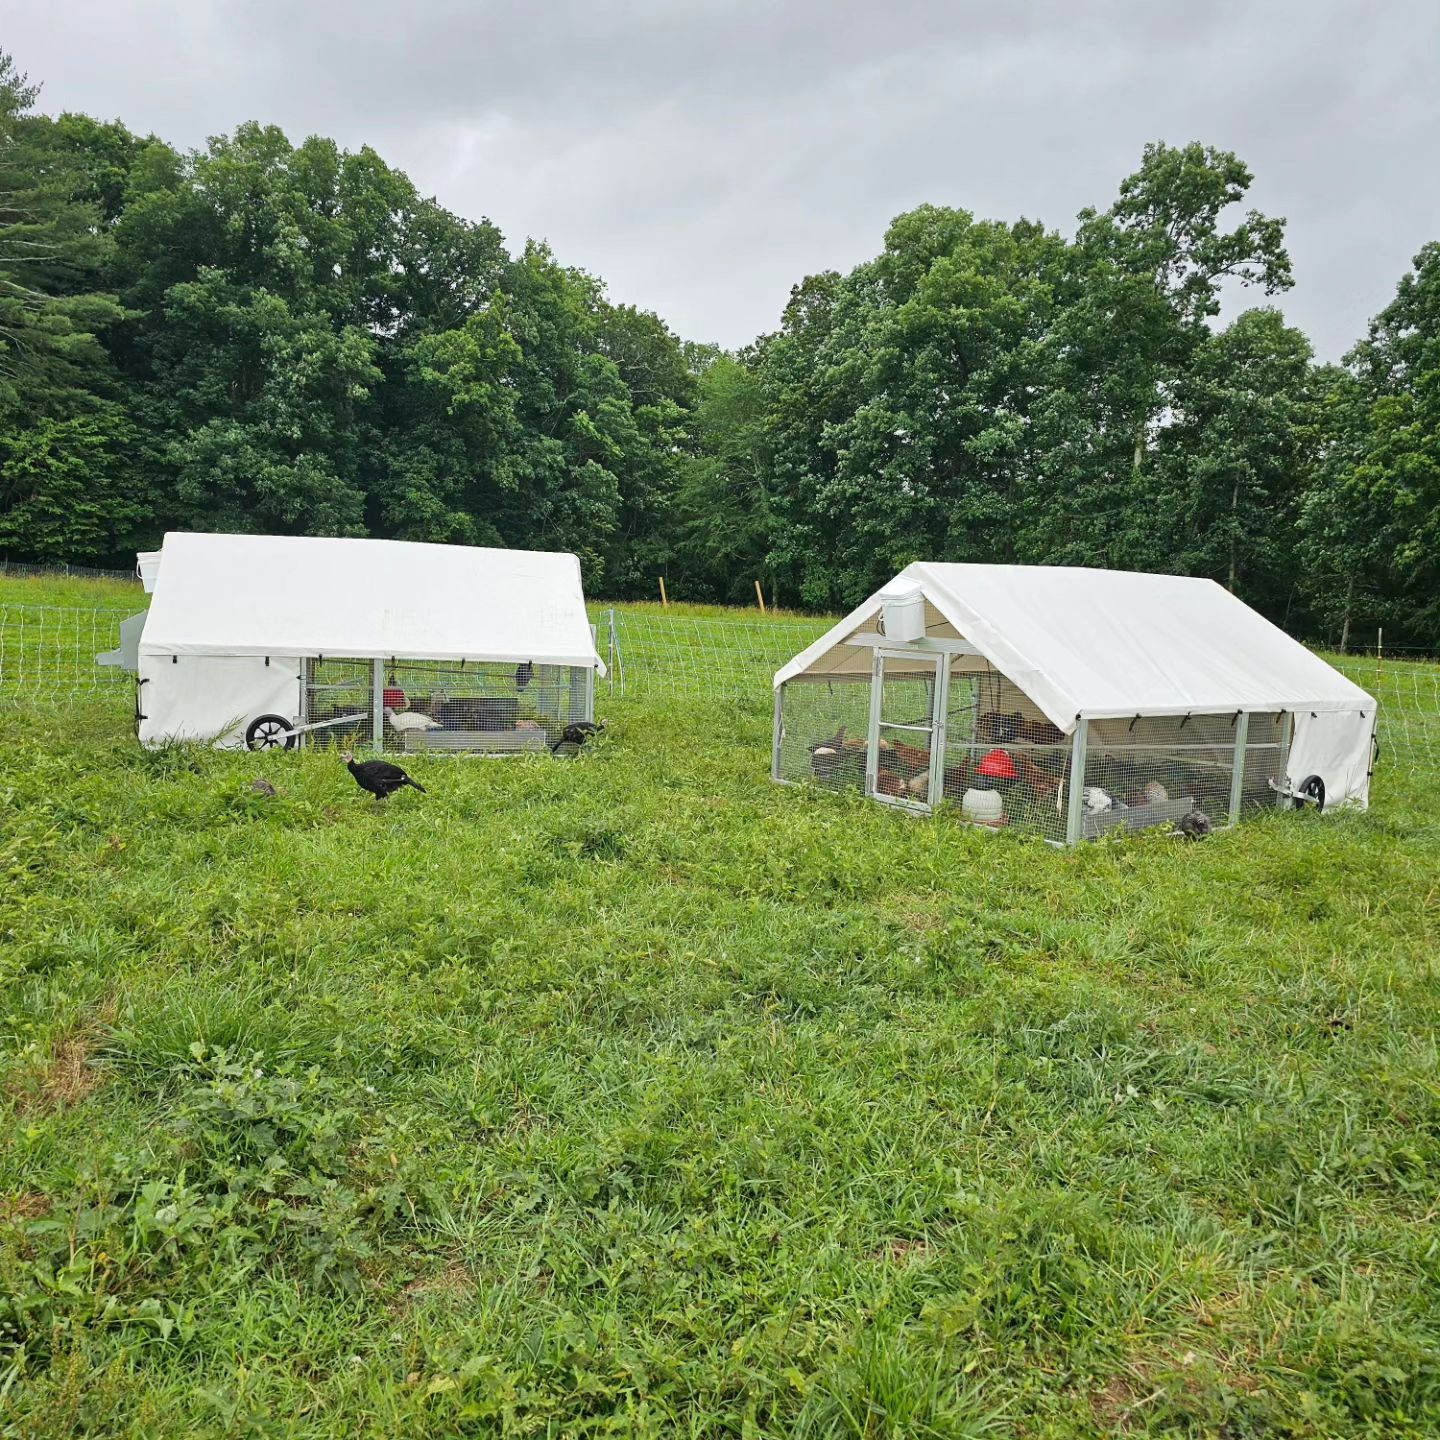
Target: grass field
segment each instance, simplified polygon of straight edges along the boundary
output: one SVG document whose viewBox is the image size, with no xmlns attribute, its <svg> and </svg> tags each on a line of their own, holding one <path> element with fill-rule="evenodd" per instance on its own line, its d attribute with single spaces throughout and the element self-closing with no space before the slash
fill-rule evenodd
<svg viewBox="0 0 1440 1440">
<path fill-rule="evenodd" d="M 326 755 L 138 751 L 123 703 L 0 708 L 0 1087 L 0 1427 L 13 1436 L 458 1436 L 1433 1436 L 1440 1427 L 1440 1005 L 1440 792 L 1383 768 L 1367 815 L 1273 815 L 1191 847 L 1158 835 L 1066 851 L 768 784 L 770 695 L 747 701 L 600 695 L 605 739 L 573 762 L 415 760 L 428 791 L 375 807 Z"/>
</svg>

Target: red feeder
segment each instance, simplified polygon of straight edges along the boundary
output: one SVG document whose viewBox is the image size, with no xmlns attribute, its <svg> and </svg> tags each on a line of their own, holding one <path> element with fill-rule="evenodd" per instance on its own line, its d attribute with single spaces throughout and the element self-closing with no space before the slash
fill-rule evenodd
<svg viewBox="0 0 1440 1440">
<path fill-rule="evenodd" d="M 1013 780 L 1017 778 L 1018 772 L 1013 760 L 1005 750 L 997 748 L 991 751 L 983 757 L 977 768 L 977 775 L 994 780 Z"/>
</svg>

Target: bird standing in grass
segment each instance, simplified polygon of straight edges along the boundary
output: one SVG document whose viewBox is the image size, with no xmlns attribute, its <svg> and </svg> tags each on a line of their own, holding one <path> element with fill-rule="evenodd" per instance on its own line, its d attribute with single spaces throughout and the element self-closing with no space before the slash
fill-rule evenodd
<svg viewBox="0 0 1440 1440">
<path fill-rule="evenodd" d="M 342 757 L 356 782 L 361 788 L 375 796 L 377 800 L 383 800 L 396 791 L 407 786 L 414 788 L 423 793 L 427 793 L 424 787 L 414 780 L 401 767 L 377 758 L 357 763 L 352 752 L 346 751 Z"/>
<path fill-rule="evenodd" d="M 1212 823 L 1209 817 L 1197 808 L 1193 808 L 1176 822 L 1176 831 L 1188 840 L 1198 840 L 1209 836 L 1212 831 Z"/>
<path fill-rule="evenodd" d="M 581 721 L 567 725 L 562 732 L 560 738 L 551 745 L 551 753 L 559 753 L 563 747 L 568 746 L 577 749 L 585 744 L 588 738 L 603 731 L 605 727 L 603 721 L 598 724 L 588 721 Z"/>
</svg>

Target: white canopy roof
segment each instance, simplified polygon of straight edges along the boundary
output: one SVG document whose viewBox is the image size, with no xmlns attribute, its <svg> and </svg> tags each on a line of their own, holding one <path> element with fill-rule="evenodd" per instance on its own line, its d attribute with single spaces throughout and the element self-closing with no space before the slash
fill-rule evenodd
<svg viewBox="0 0 1440 1440">
<path fill-rule="evenodd" d="M 575 555 L 381 540 L 177 533 L 165 535 L 140 653 L 153 655 L 269 656 L 525 661 L 606 669 L 596 652 L 585 607 L 579 562 Z"/>
<path fill-rule="evenodd" d="M 1065 733 L 1073 730 L 1078 717 L 1092 718 L 1285 710 L 1333 711 L 1374 710 L 1374 701 L 1356 685 L 1212 580 L 1092 569 L 918 562 L 907 567 L 886 590 L 918 585 L 934 613 L 927 632 L 962 638 L 1022 690 Z M 886 591 L 877 592 L 775 675 L 776 686 L 804 673 L 834 673 L 842 667 L 846 642 L 876 616 Z"/>
</svg>

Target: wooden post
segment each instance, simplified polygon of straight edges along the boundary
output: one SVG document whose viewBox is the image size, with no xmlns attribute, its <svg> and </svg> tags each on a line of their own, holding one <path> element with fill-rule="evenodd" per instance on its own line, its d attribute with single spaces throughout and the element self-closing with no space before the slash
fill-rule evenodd
<svg viewBox="0 0 1440 1440">
<path fill-rule="evenodd" d="M 662 608 L 668 608 L 668 598 L 666 592 L 665 581 L 662 575 L 658 580 L 662 604 Z"/>
<path fill-rule="evenodd" d="M 754 582 L 759 608 L 763 615 L 766 611 L 766 605 L 761 583 L 758 579 Z"/>
</svg>

